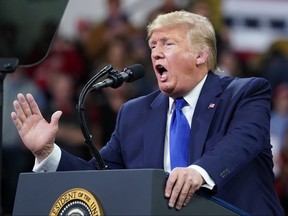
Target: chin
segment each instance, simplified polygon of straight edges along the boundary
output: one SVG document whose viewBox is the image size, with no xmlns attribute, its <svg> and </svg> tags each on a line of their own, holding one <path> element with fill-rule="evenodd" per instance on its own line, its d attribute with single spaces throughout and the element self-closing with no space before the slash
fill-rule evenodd
<svg viewBox="0 0 288 216">
<path fill-rule="evenodd" d="M 169 97 L 173 97 L 174 95 L 173 90 L 165 88 L 162 87 L 161 89 L 161 87 L 159 88 L 162 93 Z"/>
</svg>

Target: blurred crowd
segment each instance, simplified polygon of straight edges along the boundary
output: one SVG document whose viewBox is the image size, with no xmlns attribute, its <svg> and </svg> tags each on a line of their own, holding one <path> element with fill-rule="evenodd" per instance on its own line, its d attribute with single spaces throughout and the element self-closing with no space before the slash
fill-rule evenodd
<svg viewBox="0 0 288 216">
<path fill-rule="evenodd" d="M 7 74 L 4 84 L 4 96 L 3 119 L 2 187 L 1 202 L 3 214 L 11 214 L 12 212 L 18 177 L 20 172 L 30 172 L 34 163 L 34 156 L 24 148 L 18 135 L 17 131 L 10 118 L 10 114 L 13 108 L 12 103 L 18 92 L 32 92 L 48 122 L 52 113 L 57 110 L 62 110 L 63 114 L 60 120 L 60 129 L 55 142 L 68 151 L 85 159 L 90 159 L 92 155 L 84 142 L 77 115 L 76 106 L 80 92 L 87 81 L 91 78 L 105 66 L 111 64 L 115 70 L 121 71 L 126 67 L 136 63 L 142 64 L 146 71 L 145 77 L 133 83 L 125 84 L 119 89 L 107 88 L 89 94 L 85 102 L 85 112 L 90 131 L 98 149 L 105 145 L 114 129 L 117 113 L 121 105 L 129 99 L 145 94 L 157 89 L 157 85 L 150 60 L 149 48 L 147 44 L 145 27 L 137 27 L 130 23 L 127 15 L 121 9 L 121 0 L 107 0 L 108 10 L 107 17 L 100 22 L 95 22 L 80 20 L 77 25 L 77 38 L 72 40 L 59 35 L 54 39 L 51 49 L 47 57 L 42 63 L 26 68 L 19 68 L 13 73 Z M 154 10 L 146 17 L 147 23 L 158 14 L 181 9 L 201 14 L 209 18 L 216 26 L 218 54 L 218 64 L 221 72 L 231 76 L 247 77 L 254 76 L 260 76 L 265 78 L 270 82 L 272 89 L 271 112 L 271 141 L 273 148 L 275 166 L 274 170 L 276 178 L 275 186 L 286 213 L 288 212 L 288 40 L 278 41 L 272 44 L 269 50 L 264 53 L 253 54 L 244 56 L 234 50 L 230 44 L 229 32 L 219 12 L 220 1 L 200 1 L 192 0 L 188 2 L 185 8 L 178 8 L 175 0 L 166 0 L 161 7 Z M 36 48 L 47 42 L 45 36 L 37 41 Z M 31 52 L 30 58 L 38 54 L 36 50 Z"/>
</svg>

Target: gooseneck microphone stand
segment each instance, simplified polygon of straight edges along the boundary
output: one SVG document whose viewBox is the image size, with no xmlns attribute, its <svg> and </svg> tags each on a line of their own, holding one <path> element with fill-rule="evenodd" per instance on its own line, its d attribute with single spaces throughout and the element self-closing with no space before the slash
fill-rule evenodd
<svg viewBox="0 0 288 216">
<path fill-rule="evenodd" d="M 80 125 L 84 138 L 85 143 L 87 144 L 89 148 L 96 160 L 98 164 L 98 168 L 101 170 L 104 170 L 108 168 L 96 147 L 96 146 L 93 141 L 92 136 L 89 132 L 89 131 L 85 118 L 85 110 L 84 106 L 86 97 L 89 92 L 95 89 L 93 86 L 98 79 L 109 73 L 110 74 L 115 72 L 112 66 L 110 65 L 109 65 L 105 67 L 94 76 L 86 83 L 81 92 L 79 98 L 77 106 L 78 115 L 80 123 Z"/>
</svg>

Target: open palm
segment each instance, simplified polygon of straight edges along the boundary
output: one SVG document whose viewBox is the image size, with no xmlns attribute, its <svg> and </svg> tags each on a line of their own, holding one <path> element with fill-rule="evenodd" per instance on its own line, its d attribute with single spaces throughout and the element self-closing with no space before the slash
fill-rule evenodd
<svg viewBox="0 0 288 216">
<path fill-rule="evenodd" d="M 13 121 L 25 146 L 39 159 L 43 159 L 47 156 L 52 152 L 55 139 L 58 129 L 58 123 L 62 113 L 61 111 L 58 111 L 53 114 L 51 118 L 51 122 L 49 123 L 44 119 L 42 115 L 36 102 L 31 94 L 27 94 L 26 97 L 22 94 L 18 94 L 18 100 L 13 101 L 15 112 L 12 112 L 11 115 Z"/>
</svg>

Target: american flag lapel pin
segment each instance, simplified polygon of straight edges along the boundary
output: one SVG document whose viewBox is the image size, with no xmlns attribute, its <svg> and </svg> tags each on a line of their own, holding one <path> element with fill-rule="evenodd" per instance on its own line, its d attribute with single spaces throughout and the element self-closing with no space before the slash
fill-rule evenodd
<svg viewBox="0 0 288 216">
<path fill-rule="evenodd" d="M 215 108 L 215 104 L 214 103 L 210 103 L 208 107 L 208 109 L 212 109 Z"/>
</svg>

